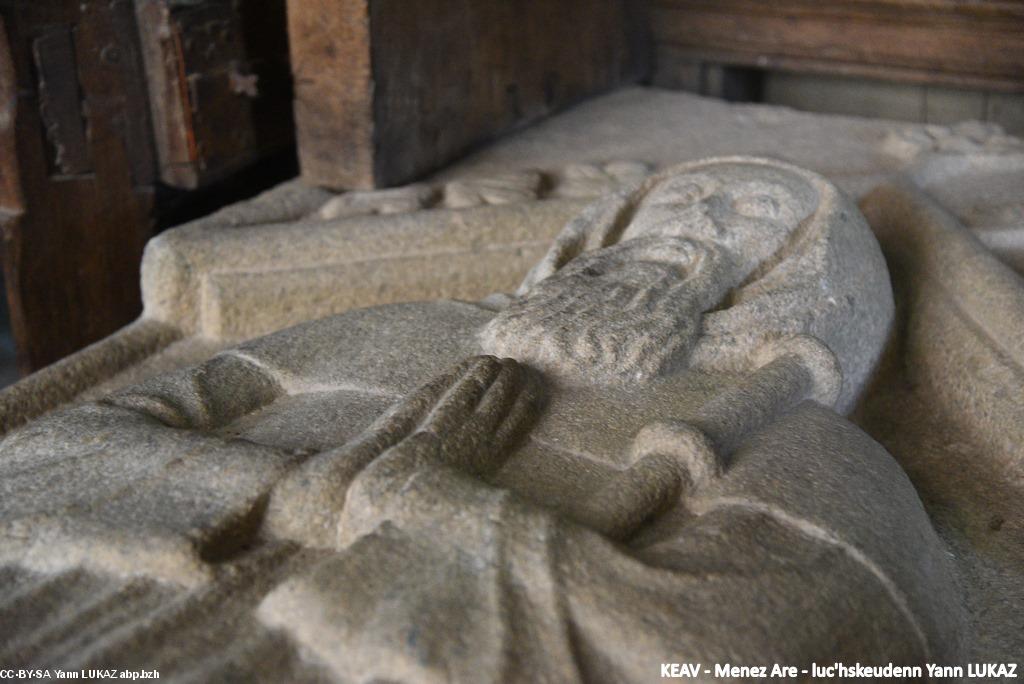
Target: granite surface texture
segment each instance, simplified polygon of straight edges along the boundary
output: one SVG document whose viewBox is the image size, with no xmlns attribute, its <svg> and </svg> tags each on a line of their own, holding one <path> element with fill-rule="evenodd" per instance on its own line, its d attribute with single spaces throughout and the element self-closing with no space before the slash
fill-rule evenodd
<svg viewBox="0 0 1024 684">
<path fill-rule="evenodd" d="M 122 332 L 0 393 L 0 595 L 0 665 L 156 669 L 172 680 L 341 681 L 650 681 L 664 662 L 930 664 L 1020 661 L 1024 640 L 1024 144 L 985 123 L 941 127 L 805 114 L 772 107 L 735 105 L 659 90 L 626 88 L 499 142 L 414 187 L 338 195 L 292 182 L 151 241 L 144 263 L 145 316 Z"/>
</svg>

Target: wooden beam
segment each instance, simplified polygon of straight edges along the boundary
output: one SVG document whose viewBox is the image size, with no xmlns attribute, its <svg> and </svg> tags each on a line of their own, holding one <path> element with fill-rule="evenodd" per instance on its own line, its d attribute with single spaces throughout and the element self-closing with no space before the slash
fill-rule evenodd
<svg viewBox="0 0 1024 684">
<path fill-rule="evenodd" d="M 852 75 L 920 83 L 1024 92 L 1024 3 L 1007 1 L 963 2 L 956 0 L 837 0 L 831 3 L 814 0 L 781 0 L 769 3 L 752 0 L 653 0 L 652 20 L 660 73 L 694 61 L 841 75 Z"/>
<path fill-rule="evenodd" d="M 642 77 L 647 72 L 646 18 L 640 15 L 640 3 L 624 0 L 483 0 L 457 3 L 445 0 L 289 0 L 289 32 L 296 94 L 295 113 L 302 175 L 312 183 L 337 188 L 371 188 L 405 183 L 445 164 L 480 143 L 549 114 L 593 94 Z"/>
</svg>

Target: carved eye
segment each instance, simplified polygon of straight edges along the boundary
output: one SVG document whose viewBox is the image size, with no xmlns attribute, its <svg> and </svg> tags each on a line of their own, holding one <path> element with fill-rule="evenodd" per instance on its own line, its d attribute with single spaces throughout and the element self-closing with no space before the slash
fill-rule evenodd
<svg viewBox="0 0 1024 684">
<path fill-rule="evenodd" d="M 774 198 L 765 194 L 755 194 L 742 196 L 735 200 L 733 207 L 736 212 L 741 215 L 753 218 L 764 218 L 775 219 L 779 217 L 780 213 L 780 206 L 778 201 Z"/>
<path fill-rule="evenodd" d="M 677 190 L 679 200 L 685 203 L 690 203 L 695 202 L 701 199 L 705 196 L 705 191 L 699 184 L 690 182 L 684 185 Z"/>
<path fill-rule="evenodd" d="M 653 191 L 648 203 L 656 205 L 675 205 L 679 204 L 686 205 L 692 204 L 704 198 L 708 193 L 700 184 L 692 181 L 688 182 L 667 184 Z"/>
</svg>

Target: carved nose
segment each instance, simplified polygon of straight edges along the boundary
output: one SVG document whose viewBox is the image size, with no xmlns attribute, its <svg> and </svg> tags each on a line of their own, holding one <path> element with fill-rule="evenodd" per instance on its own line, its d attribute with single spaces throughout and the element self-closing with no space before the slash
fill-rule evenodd
<svg viewBox="0 0 1024 684">
<path fill-rule="evenodd" d="M 705 215 L 721 214 L 729 208 L 729 203 L 727 198 L 717 195 L 712 195 L 699 201 L 702 211 Z"/>
<path fill-rule="evenodd" d="M 710 227 L 713 223 L 710 214 L 710 207 L 706 199 L 689 205 L 684 210 L 679 213 L 678 218 L 685 225 L 697 228 L 703 228 Z"/>
</svg>

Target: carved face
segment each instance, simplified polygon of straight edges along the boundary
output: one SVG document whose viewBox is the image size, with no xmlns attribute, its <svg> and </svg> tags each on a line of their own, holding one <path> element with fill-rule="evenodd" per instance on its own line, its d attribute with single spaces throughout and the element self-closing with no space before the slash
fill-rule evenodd
<svg viewBox="0 0 1024 684">
<path fill-rule="evenodd" d="M 659 374 L 678 361 L 684 360 L 699 330 L 700 313 L 708 303 L 704 296 L 717 289 L 708 279 L 714 280 L 719 256 L 705 243 L 674 236 L 646 236 L 579 256 L 555 274 L 536 285 L 526 298 L 507 308 L 484 329 L 482 337 L 486 349 L 499 355 L 515 357 L 560 376 L 591 377 L 602 380 L 639 380 Z"/>
<path fill-rule="evenodd" d="M 523 360 L 559 376 L 594 380 L 641 380 L 685 367 L 701 329 L 701 318 L 760 265 L 780 251 L 818 204 L 818 193 L 804 178 L 776 165 L 718 163 L 667 177 L 646 190 L 616 245 L 583 253 L 531 287 L 525 295 L 489 323 L 480 336 L 486 351 Z"/>
<path fill-rule="evenodd" d="M 643 235 L 684 236 L 694 240 L 711 242 L 726 248 L 746 273 L 780 249 L 801 221 L 813 213 L 818 203 L 816 191 L 804 179 L 781 168 L 739 164 L 718 164 L 699 171 L 670 177 L 655 185 L 642 200 L 621 238 L 624 242 Z"/>
</svg>

